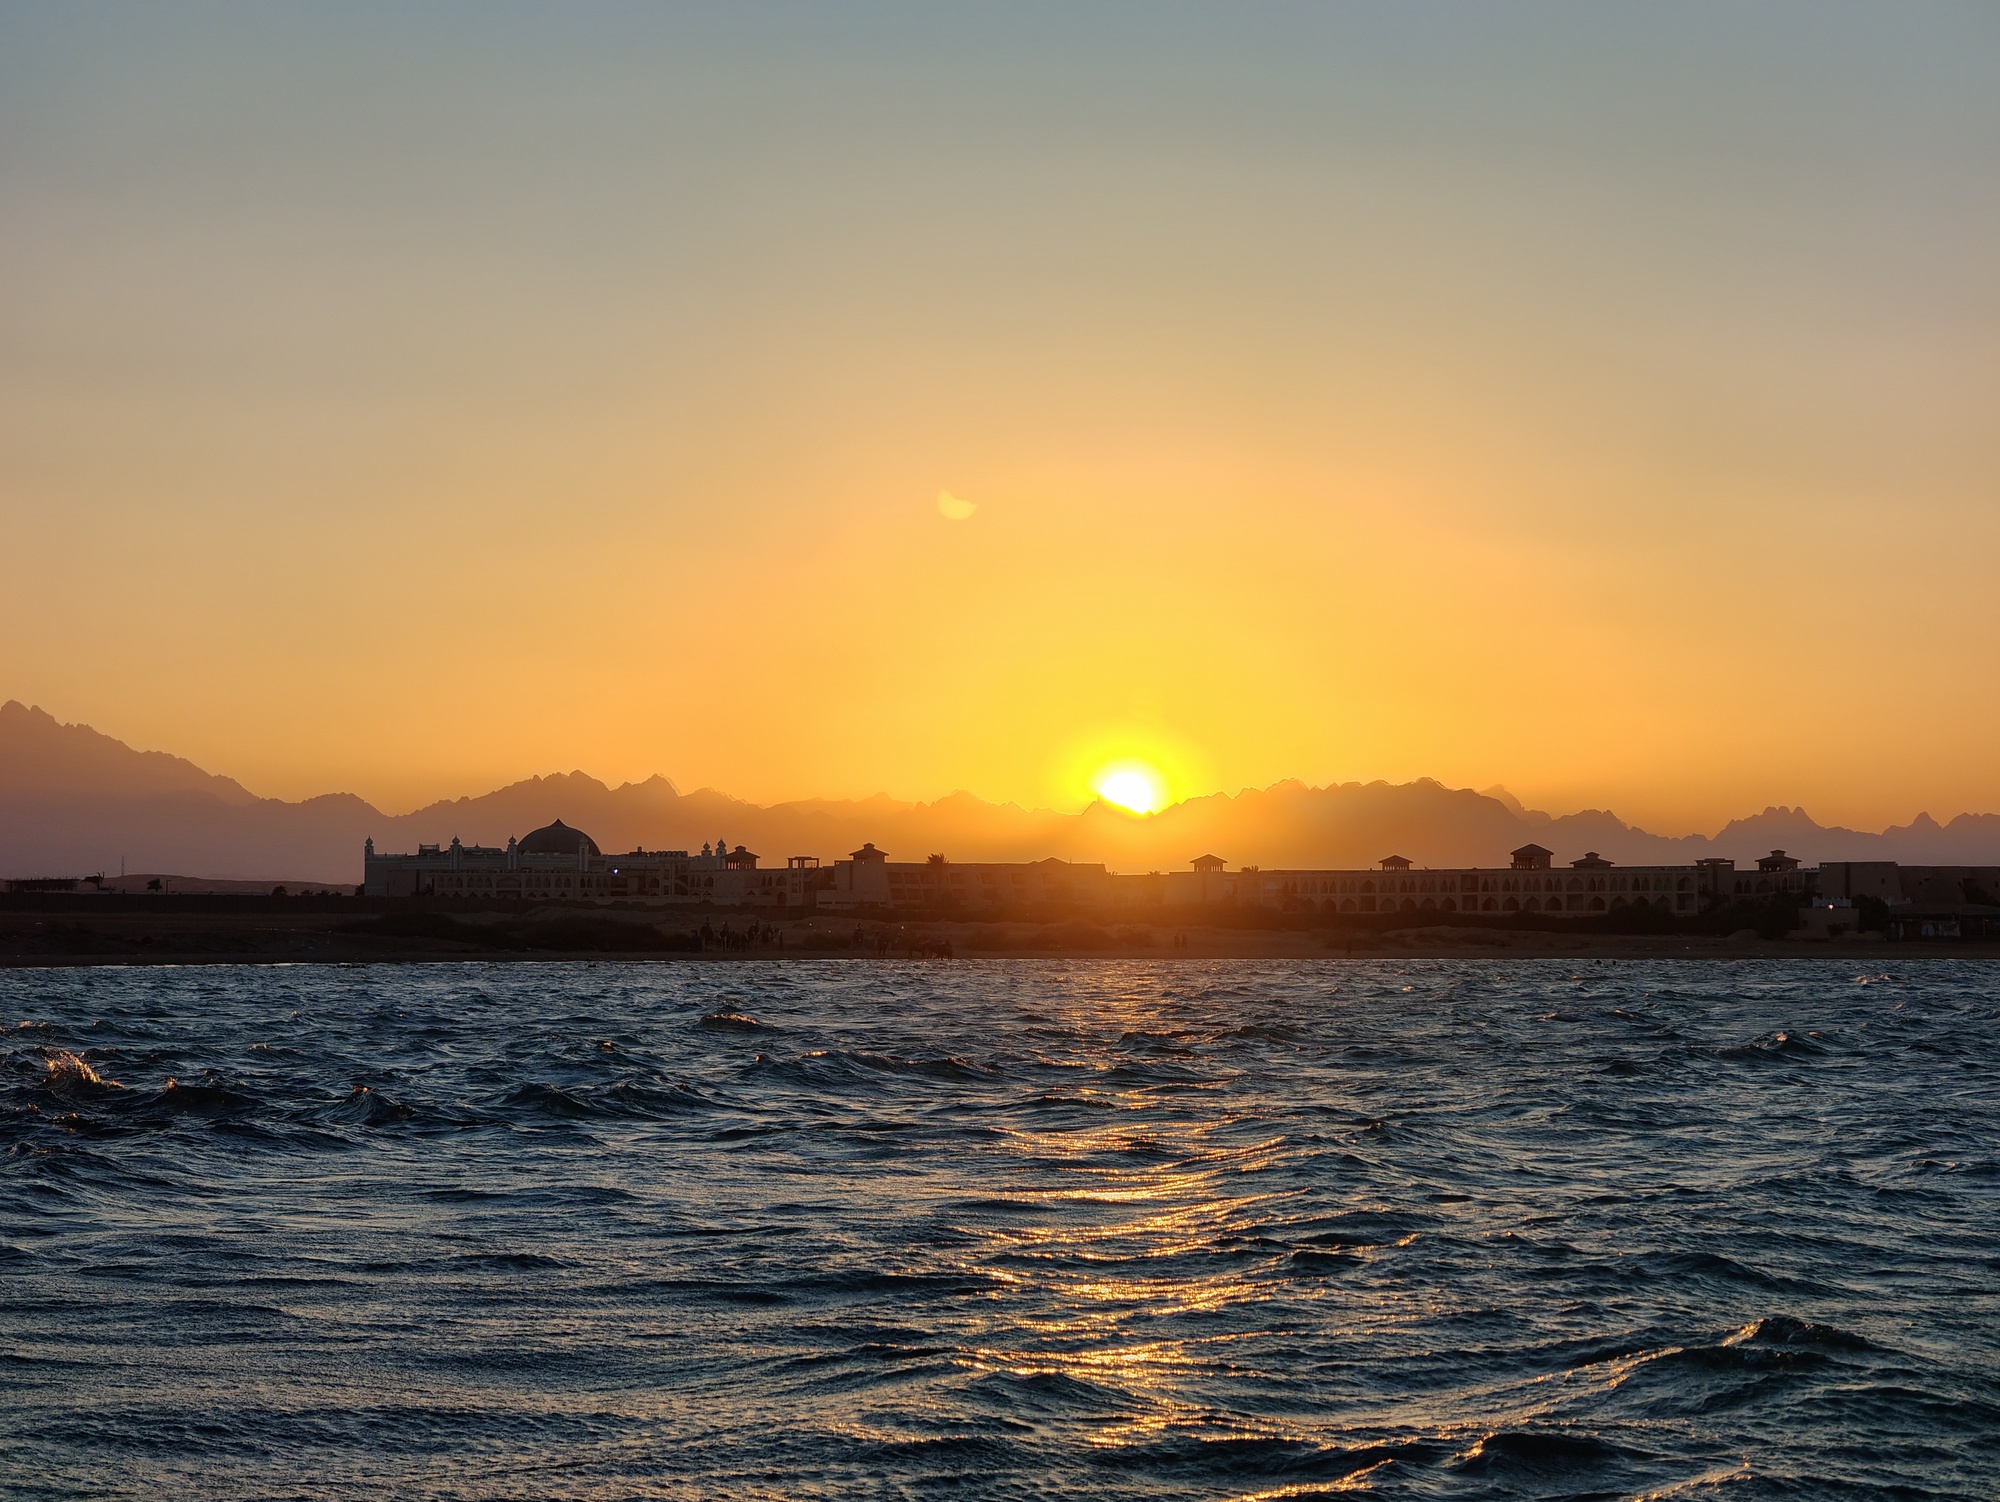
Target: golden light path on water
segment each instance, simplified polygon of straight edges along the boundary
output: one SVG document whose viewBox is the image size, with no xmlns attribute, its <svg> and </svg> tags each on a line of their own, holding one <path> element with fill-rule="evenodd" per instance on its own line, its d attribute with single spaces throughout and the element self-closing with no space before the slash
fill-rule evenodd
<svg viewBox="0 0 2000 1502">
<path fill-rule="evenodd" d="M 1097 1427 L 1087 1442 L 1103 1449 L 1128 1446 L 1192 1426 L 1213 1427 L 1218 1419 L 1211 1406 L 1182 1396 L 1190 1375 L 1230 1369 L 1229 1347 L 1293 1335 L 1280 1324 L 1194 1336 L 1145 1334 L 1187 1316 L 1247 1309 L 1274 1299 L 1271 1282 L 1230 1269 L 1189 1275 L 1184 1263 L 1223 1242 L 1249 1237 L 1301 1189 L 1268 1186 L 1262 1174 L 1282 1162 L 1289 1147 L 1283 1136 L 1231 1141 L 1253 1118 L 1227 1111 L 1179 1109 L 1181 1090 L 1075 1088 L 1076 1102 L 1105 1118 L 1099 1125 L 1050 1131 L 1006 1129 L 1005 1147 L 1039 1178 L 1077 1179 L 1082 1182 L 1009 1195 L 1006 1202 L 1027 1215 L 1027 1224 L 960 1228 L 983 1243 L 981 1255 L 958 1264 L 1033 1290 L 1042 1318 L 1008 1328 L 1008 1344 L 971 1344 L 963 1356 L 972 1370 L 1113 1384 L 1138 1402 L 1132 1412 Z M 1102 795 L 1142 813 L 1159 791 L 1157 773 L 1127 762 L 1108 771 L 1097 784 Z M 1063 1018 L 1068 1027 L 1100 1030 L 1115 1024 L 1126 1039 L 1163 1026 L 1148 997 L 1106 1016 L 1098 997 L 1089 1014 Z M 1297 1438 L 1290 1426 L 1237 1421 L 1229 1426 L 1240 1437 Z M 1102 1207 L 1108 1213 L 1086 1219 L 1032 1214 L 1074 1206 Z M 989 1264 L 997 1246 L 1018 1271 L 995 1272 Z M 1388 1315 L 1378 1307 L 1343 1311 L 1346 1318 Z M 1100 1059 L 1092 1071 L 1107 1074 L 1119 1066 Z"/>
</svg>

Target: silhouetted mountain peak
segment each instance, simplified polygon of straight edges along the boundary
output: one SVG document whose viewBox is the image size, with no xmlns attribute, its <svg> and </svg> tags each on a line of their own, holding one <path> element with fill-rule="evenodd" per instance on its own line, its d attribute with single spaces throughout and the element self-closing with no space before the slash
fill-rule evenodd
<svg viewBox="0 0 2000 1502">
<path fill-rule="evenodd" d="M 63 724 L 39 707 L 10 700 L 0 705 L 0 788 L 10 794 L 32 790 L 48 795 L 82 794 L 105 799 L 126 799 L 178 794 L 203 796 L 236 806 L 256 802 L 257 797 L 232 779 L 211 774 L 185 759 L 162 752 L 137 750 L 84 724 Z"/>
</svg>

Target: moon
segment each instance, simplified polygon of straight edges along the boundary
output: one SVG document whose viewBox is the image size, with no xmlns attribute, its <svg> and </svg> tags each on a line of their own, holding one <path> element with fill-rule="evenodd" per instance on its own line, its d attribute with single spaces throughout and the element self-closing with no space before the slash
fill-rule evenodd
<svg viewBox="0 0 2000 1502">
<path fill-rule="evenodd" d="M 971 517 L 978 508 L 977 504 L 958 497 L 942 489 L 938 494 L 936 502 L 938 511 L 945 519 L 956 522 L 961 522 Z"/>
</svg>

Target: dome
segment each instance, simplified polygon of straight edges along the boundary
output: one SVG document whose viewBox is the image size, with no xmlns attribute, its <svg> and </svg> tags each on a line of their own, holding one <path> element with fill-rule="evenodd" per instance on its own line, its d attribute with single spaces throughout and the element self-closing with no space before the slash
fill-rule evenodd
<svg viewBox="0 0 2000 1502">
<path fill-rule="evenodd" d="M 594 857 L 601 853 L 595 841 L 582 831 L 568 827 L 559 819 L 549 825 L 531 832 L 520 840 L 517 849 L 520 854 L 574 856 L 581 852 Z"/>
</svg>

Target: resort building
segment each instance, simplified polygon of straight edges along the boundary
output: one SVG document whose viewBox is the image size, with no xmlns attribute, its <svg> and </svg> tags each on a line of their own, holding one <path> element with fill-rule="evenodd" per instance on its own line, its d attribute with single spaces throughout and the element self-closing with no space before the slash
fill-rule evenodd
<svg viewBox="0 0 2000 1502">
<path fill-rule="evenodd" d="M 1778 894 L 1803 893 L 1811 890 L 1816 871 L 1802 868 L 1801 861 L 1778 848 L 1756 862 L 1756 871 L 1737 871 L 1732 860 L 1712 858 L 1697 861 L 1696 866 L 1702 874 L 1704 895 L 1715 901 L 1755 901 Z"/>
<path fill-rule="evenodd" d="M 1111 904 L 1114 878 L 1102 864 L 1073 863 L 1054 858 L 1020 863 L 956 863 L 934 854 L 922 863 L 893 862 L 870 842 L 830 868 L 827 881 L 817 892 L 817 906 L 833 909 L 939 907 L 978 910 L 1064 906 L 1103 907 Z"/>
<path fill-rule="evenodd" d="M 1174 873 L 1167 878 L 1166 901 L 1173 906 L 1220 903 L 1293 909 L 1308 904 L 1325 912 L 1348 914 L 1407 913 L 1547 913 L 1584 916 L 1626 907 L 1645 907 L 1690 914 L 1699 910 L 1702 895 L 1696 866 L 1617 866 L 1593 852 L 1558 869 L 1550 851 L 1532 843 L 1513 852 L 1509 868 L 1419 869 L 1405 856 L 1388 856 L 1373 870 L 1267 870 L 1251 867 L 1229 874 L 1218 857 L 1206 856 L 1197 861 L 1193 873 Z"/>
<path fill-rule="evenodd" d="M 683 850 L 635 851 L 606 856 L 591 837 L 559 820 L 503 847 L 466 846 L 455 837 L 449 845 L 420 845 L 414 854 L 377 854 L 372 838 L 364 846 L 364 894 L 370 896 L 419 896 L 555 902 L 635 900 L 663 904 L 791 907 L 808 906 L 821 878 L 817 857 L 793 857 L 783 869 L 758 869 L 759 857 L 739 844 L 732 850 L 720 839 L 696 854 Z"/>
<path fill-rule="evenodd" d="M 1821 874 L 1778 849 L 1740 872 L 1732 860 L 1708 859 L 1689 864 L 1620 866 L 1592 851 L 1561 865 L 1547 848 L 1531 843 L 1513 851 L 1507 867 L 1424 868 L 1402 855 L 1386 856 L 1372 869 L 1231 869 L 1220 855 L 1203 854 L 1182 871 L 1136 875 L 1113 874 L 1102 864 L 1049 859 L 1023 862 L 954 862 L 937 853 L 921 861 L 896 861 L 872 842 L 825 867 L 815 856 L 791 856 L 782 867 L 760 868 L 758 854 L 718 839 L 695 852 L 668 850 L 605 854 L 590 836 L 558 820 L 502 847 L 421 844 L 414 854 L 378 854 L 371 839 L 365 847 L 366 895 L 544 902 L 635 902 L 648 905 L 992 915 L 1074 909 L 1111 916 L 1234 906 L 1358 916 L 1396 914 L 1556 915 L 1573 918 L 1639 908 L 1688 917 L 1715 905 L 1811 894 Z M 1850 863 L 1826 868 L 1838 876 L 1838 899 L 1975 901 L 2000 888 L 2000 873 L 1990 868 L 1949 868 L 1949 881 L 1887 863 Z"/>
<path fill-rule="evenodd" d="M 2000 867 L 1962 865 L 1940 866 L 1904 866 L 1888 861 L 1823 862 L 1814 874 L 1816 893 L 1824 900 L 1847 901 L 1869 898 L 1891 906 L 1903 904 L 1938 905 L 1964 902 L 1985 905 L 2000 904 Z"/>
</svg>

